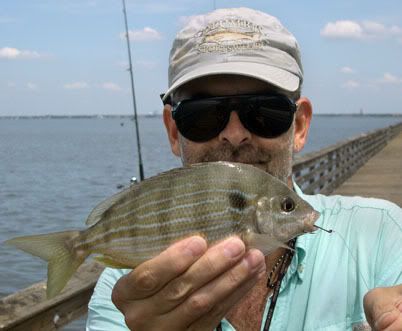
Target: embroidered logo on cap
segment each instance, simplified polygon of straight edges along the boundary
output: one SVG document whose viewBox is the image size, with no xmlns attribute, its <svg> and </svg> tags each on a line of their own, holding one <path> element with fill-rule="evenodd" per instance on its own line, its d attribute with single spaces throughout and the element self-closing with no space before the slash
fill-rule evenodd
<svg viewBox="0 0 402 331">
<path fill-rule="evenodd" d="M 227 19 L 215 21 L 209 24 L 194 37 L 200 40 L 198 40 L 197 50 L 202 53 L 227 53 L 240 51 L 261 49 L 269 43 L 266 36 L 262 32 L 262 28 L 258 25 L 246 20 L 238 18 L 230 18 L 232 19 Z"/>
</svg>

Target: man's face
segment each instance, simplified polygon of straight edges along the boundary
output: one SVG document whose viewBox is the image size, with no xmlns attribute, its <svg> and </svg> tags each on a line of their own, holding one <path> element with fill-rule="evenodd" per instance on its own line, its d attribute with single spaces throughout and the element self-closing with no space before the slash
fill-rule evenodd
<svg viewBox="0 0 402 331">
<path fill-rule="evenodd" d="M 292 172 L 292 165 L 294 142 L 294 123 L 287 132 L 276 138 L 269 139 L 258 136 L 250 132 L 242 125 L 236 112 L 232 112 L 228 124 L 218 136 L 206 142 L 194 142 L 185 138 L 178 133 L 176 141 L 177 149 L 172 145 L 173 152 L 181 158 L 184 165 L 201 162 L 220 161 L 231 161 L 252 164 L 264 170 L 283 181 L 287 181 Z M 217 96 L 247 94 L 258 94 L 274 92 L 267 84 L 261 81 L 241 76 L 215 76 L 198 80 L 187 84 L 174 94 L 174 102 L 201 96 Z"/>
</svg>

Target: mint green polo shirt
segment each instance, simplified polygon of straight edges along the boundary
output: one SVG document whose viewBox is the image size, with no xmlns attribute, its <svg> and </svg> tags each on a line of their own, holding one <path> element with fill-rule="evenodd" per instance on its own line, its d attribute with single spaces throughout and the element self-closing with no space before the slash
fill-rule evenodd
<svg viewBox="0 0 402 331">
<path fill-rule="evenodd" d="M 294 257 L 282 282 L 270 330 L 275 331 L 345 331 L 370 330 L 366 320 L 363 308 L 363 296 L 372 288 L 402 284 L 402 209 L 393 203 L 384 200 L 356 197 L 313 195 L 304 195 L 297 186 L 296 192 L 322 214 L 316 224 L 327 229 L 332 229 L 335 233 L 329 234 L 320 230 L 312 234 L 301 235 L 297 240 Z M 131 270 L 106 268 L 99 279 L 89 305 L 87 324 L 87 331 L 110 330 L 118 331 L 128 330 L 124 322 L 124 318 L 111 301 L 112 288 L 119 278 Z M 225 331 L 235 330 L 227 320 L 222 320 L 222 328 Z M 270 300 L 268 298 L 264 314 L 264 322 L 268 309 Z"/>
</svg>

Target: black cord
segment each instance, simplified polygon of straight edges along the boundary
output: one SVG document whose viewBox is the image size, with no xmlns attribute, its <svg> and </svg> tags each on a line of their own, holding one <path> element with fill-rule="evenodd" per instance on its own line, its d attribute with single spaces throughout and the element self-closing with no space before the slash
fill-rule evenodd
<svg viewBox="0 0 402 331">
<path fill-rule="evenodd" d="M 287 271 L 288 261 L 291 261 L 293 257 L 296 240 L 296 238 L 289 241 L 288 245 L 291 249 L 287 250 L 287 252 L 283 255 L 280 258 L 274 267 L 268 278 L 267 287 L 274 288 L 272 298 L 265 322 L 264 326 L 263 331 L 268 331 L 270 327 L 273 315 L 282 281 Z M 280 271 L 277 282 L 274 284 L 271 283 L 272 272 L 280 266 Z M 222 331 L 222 323 L 220 322 L 216 328 L 216 331 Z"/>
<path fill-rule="evenodd" d="M 286 252 L 280 266 L 280 271 L 277 282 L 276 282 L 267 316 L 264 326 L 263 331 L 268 331 L 270 327 L 273 315 L 282 281 L 287 271 L 288 264 L 287 262 L 292 260 L 294 254 L 294 250 L 296 239 L 292 239 L 288 244 L 291 249 Z M 269 284 L 266 285 L 269 287 Z"/>
</svg>

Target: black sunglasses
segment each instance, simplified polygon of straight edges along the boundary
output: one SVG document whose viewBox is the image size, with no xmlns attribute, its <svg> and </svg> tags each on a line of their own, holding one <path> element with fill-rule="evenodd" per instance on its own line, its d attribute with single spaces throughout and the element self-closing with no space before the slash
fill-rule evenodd
<svg viewBox="0 0 402 331">
<path fill-rule="evenodd" d="M 288 131 L 293 121 L 294 114 L 297 109 L 295 102 L 286 96 L 277 94 L 271 94 L 267 95 L 240 95 L 199 98 L 180 101 L 180 102 L 173 106 L 172 116 L 176 123 L 178 129 L 184 137 L 195 142 L 205 142 L 217 136 L 225 128 L 229 121 L 231 112 L 236 111 L 242 124 L 248 130 L 252 133 L 265 138 L 274 138 L 279 136 Z"/>
</svg>

